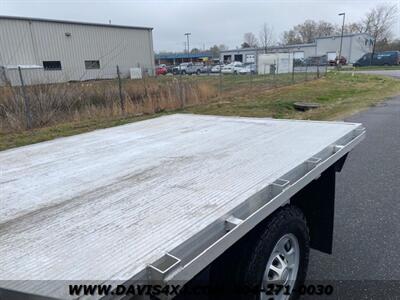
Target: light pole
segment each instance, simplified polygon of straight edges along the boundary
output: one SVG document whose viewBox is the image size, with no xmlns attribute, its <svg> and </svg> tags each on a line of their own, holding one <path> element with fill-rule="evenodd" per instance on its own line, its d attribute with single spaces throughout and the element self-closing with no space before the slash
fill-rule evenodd
<svg viewBox="0 0 400 300">
<path fill-rule="evenodd" d="M 186 33 L 183 35 L 186 35 L 187 39 L 188 53 L 187 51 L 188 55 L 188 60 L 189 62 L 190 51 L 189 36 L 192 34 L 190 33 Z"/>
<path fill-rule="evenodd" d="M 342 49 L 343 37 L 344 31 L 345 17 L 345 13 L 343 13 L 345 12 L 337 14 L 340 16 L 343 16 L 343 20 L 341 32 L 341 36 L 340 45 L 338 61 L 337 64 L 339 68 L 341 57 Z"/>
</svg>

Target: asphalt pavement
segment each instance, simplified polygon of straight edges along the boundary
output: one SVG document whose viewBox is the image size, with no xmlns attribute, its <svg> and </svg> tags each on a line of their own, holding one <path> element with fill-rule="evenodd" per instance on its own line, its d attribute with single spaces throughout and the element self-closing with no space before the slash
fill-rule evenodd
<svg viewBox="0 0 400 300">
<path fill-rule="evenodd" d="M 355 73 L 364 74 L 379 75 L 388 76 L 396 78 L 400 78 L 400 70 L 361 70 L 359 71 L 355 71 Z"/>
<path fill-rule="evenodd" d="M 310 289 L 309 294 L 301 299 L 400 299 L 400 95 L 363 112 L 356 114 L 344 121 L 363 123 L 367 131 L 366 138 L 350 153 L 341 173 L 337 173 L 336 190 L 334 245 L 332 256 L 314 250 L 311 251 L 306 286 Z M 310 295 L 319 285 L 326 289 L 332 287 L 334 291 L 329 295 Z"/>
<path fill-rule="evenodd" d="M 351 152 L 341 173 L 337 175 L 336 196 L 334 246 L 333 255 L 327 255 L 315 251 L 311 251 L 309 269 L 307 277 L 310 283 L 331 284 L 334 288 L 334 299 L 400 299 L 400 96 L 368 110 L 350 117 L 346 121 L 363 123 L 367 130 L 367 138 Z M 400 70 L 385 72 L 396 72 L 400 78 Z"/>
<path fill-rule="evenodd" d="M 307 296 L 303 296 L 302 299 L 400 299 L 400 95 L 367 110 L 349 117 L 344 121 L 363 123 L 367 131 L 366 138 L 350 153 L 341 173 L 337 173 L 336 190 L 334 246 L 332 255 L 324 254 L 317 251 L 311 250 L 306 286 L 311 287 Z M 383 75 L 400 78 L 400 70 L 387 70 L 373 71 L 360 71 L 366 73 Z M 309 295 L 319 285 L 326 289 L 333 286 L 333 294 Z"/>
</svg>

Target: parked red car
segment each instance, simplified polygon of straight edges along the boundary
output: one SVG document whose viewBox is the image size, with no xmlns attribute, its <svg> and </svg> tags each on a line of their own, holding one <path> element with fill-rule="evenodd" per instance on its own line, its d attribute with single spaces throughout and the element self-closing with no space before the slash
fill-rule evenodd
<svg viewBox="0 0 400 300">
<path fill-rule="evenodd" d="M 157 77 L 159 75 L 166 75 L 167 73 L 167 68 L 164 66 L 160 66 L 156 68 L 156 73 Z"/>
<path fill-rule="evenodd" d="M 340 62 L 340 65 L 346 65 L 347 63 L 347 61 L 345 57 L 341 56 L 340 60 L 339 64 Z M 338 57 L 336 57 L 335 60 L 330 60 L 329 63 L 330 66 L 335 66 L 337 65 Z"/>
</svg>

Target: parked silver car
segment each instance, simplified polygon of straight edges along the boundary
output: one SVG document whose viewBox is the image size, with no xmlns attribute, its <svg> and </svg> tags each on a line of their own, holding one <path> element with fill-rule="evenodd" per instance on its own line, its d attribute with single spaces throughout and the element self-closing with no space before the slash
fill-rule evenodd
<svg viewBox="0 0 400 300">
<path fill-rule="evenodd" d="M 224 66 L 223 64 L 220 64 L 212 66 L 211 71 L 211 73 L 220 73 L 222 69 Z"/>
<path fill-rule="evenodd" d="M 242 75 L 251 74 L 256 74 L 256 65 L 254 64 L 248 64 L 239 69 L 238 73 Z"/>
<path fill-rule="evenodd" d="M 229 64 L 224 66 L 221 71 L 224 74 L 238 74 L 239 70 L 243 67 L 243 64 L 240 62 L 233 62 Z"/>
</svg>

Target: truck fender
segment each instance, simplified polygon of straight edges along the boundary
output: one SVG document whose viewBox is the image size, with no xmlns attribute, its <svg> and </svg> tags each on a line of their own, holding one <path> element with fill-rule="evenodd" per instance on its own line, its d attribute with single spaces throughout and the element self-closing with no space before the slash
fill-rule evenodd
<svg viewBox="0 0 400 300">
<path fill-rule="evenodd" d="M 320 177 L 310 183 L 291 198 L 290 203 L 299 207 L 302 211 L 306 218 L 310 234 L 310 247 L 323 253 L 332 254 L 333 240 L 334 218 L 335 190 L 335 184 L 336 172 L 340 172 L 348 155 L 345 155 L 333 165 L 323 172 Z"/>
</svg>

